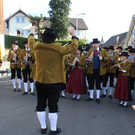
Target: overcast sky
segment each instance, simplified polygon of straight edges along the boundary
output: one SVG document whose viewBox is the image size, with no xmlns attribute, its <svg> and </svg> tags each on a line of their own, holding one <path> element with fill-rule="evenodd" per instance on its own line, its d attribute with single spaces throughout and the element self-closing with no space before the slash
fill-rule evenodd
<svg viewBox="0 0 135 135">
<path fill-rule="evenodd" d="M 101 39 L 102 35 L 105 41 L 112 36 L 118 34 L 128 31 L 131 21 L 132 17 L 135 13 L 135 0 L 71 0 L 72 4 L 71 5 L 71 9 L 69 17 L 76 17 L 76 14 L 85 13 L 87 14 L 81 17 L 85 20 L 85 21 L 89 29 L 87 33 L 87 38 L 88 40 L 92 40 L 94 38 L 99 38 L 100 41 Z M 45 16 L 49 16 L 48 13 L 49 7 L 48 5 L 50 0 L 3 0 L 4 2 L 4 16 L 5 20 L 10 14 L 12 14 L 21 8 L 25 13 L 33 15 L 38 15 L 42 14 Z M 82 16 L 77 16 L 80 17 Z"/>
</svg>

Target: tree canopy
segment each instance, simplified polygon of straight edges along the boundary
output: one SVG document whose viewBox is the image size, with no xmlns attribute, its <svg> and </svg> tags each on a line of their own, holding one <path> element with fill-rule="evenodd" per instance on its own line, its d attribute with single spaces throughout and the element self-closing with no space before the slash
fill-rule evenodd
<svg viewBox="0 0 135 135">
<path fill-rule="evenodd" d="M 49 7 L 50 5 L 51 10 L 48 12 L 50 16 L 51 28 L 55 29 L 56 33 L 58 39 L 63 39 L 68 36 L 67 26 L 68 28 L 69 26 L 69 21 L 68 14 L 69 16 L 70 7 L 69 7 L 71 4 L 71 0 L 50 0 Z"/>
</svg>

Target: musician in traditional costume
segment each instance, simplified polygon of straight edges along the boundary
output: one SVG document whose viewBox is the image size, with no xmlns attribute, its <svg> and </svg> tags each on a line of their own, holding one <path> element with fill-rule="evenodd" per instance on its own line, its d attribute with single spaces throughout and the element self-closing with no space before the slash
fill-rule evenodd
<svg viewBox="0 0 135 135">
<path fill-rule="evenodd" d="M 118 59 L 118 63 L 121 63 L 121 54 L 123 49 L 122 46 L 118 46 L 117 50 L 118 52 L 117 51 Z M 119 74 L 119 70 L 117 68 L 116 71 L 116 79 L 118 75 Z"/>
<path fill-rule="evenodd" d="M 130 73 L 131 63 L 128 59 L 128 52 L 122 52 L 121 56 L 122 60 L 122 62 L 117 64 L 116 65 L 117 68 L 118 66 L 120 73 L 118 74 L 117 81 L 115 88 L 114 96 L 115 98 L 120 100 L 120 105 L 124 107 L 126 107 L 128 103 L 128 101 L 132 100 L 131 94 L 130 79 Z"/>
<path fill-rule="evenodd" d="M 68 54 L 77 49 L 78 47 L 78 38 L 74 36 L 74 30 L 72 29 L 69 30 L 70 35 L 72 36 L 72 40 L 70 45 L 63 46 L 59 43 L 54 43 L 56 38 L 56 35 L 54 30 L 50 28 L 46 28 L 46 29 L 42 35 L 42 43 L 36 42 L 35 41 L 33 35 L 31 34 L 28 39 L 28 43 L 34 54 L 35 58 L 35 63 L 32 70 L 31 75 L 32 78 L 36 81 L 37 99 L 37 105 L 36 109 L 38 118 L 41 126 L 41 134 L 45 134 L 47 129 L 46 120 L 46 113 L 45 109 L 46 109 L 47 100 L 48 100 L 48 104 L 49 112 L 48 116 L 50 121 L 50 131 L 49 135 L 55 135 L 61 132 L 61 128 L 57 128 L 58 110 L 58 104 L 61 88 L 61 84 L 66 83 L 64 60 L 63 56 Z"/>
<path fill-rule="evenodd" d="M 16 73 L 17 71 L 18 84 L 18 92 L 22 91 L 21 90 L 21 62 L 20 58 L 21 50 L 18 45 L 19 45 L 18 42 L 19 41 L 14 41 L 12 44 L 12 49 L 10 49 L 8 55 L 7 59 L 10 63 L 11 75 L 12 82 L 14 90 L 15 93 L 17 91 L 16 88 L 16 83 L 15 76 L 16 78 Z"/>
<path fill-rule="evenodd" d="M 96 80 L 96 102 L 99 103 L 100 103 L 100 93 L 101 89 L 100 82 L 100 77 L 106 74 L 106 61 L 110 60 L 109 59 L 107 52 L 107 51 L 102 48 L 99 47 L 100 43 L 101 42 L 97 40 L 99 39 L 93 39 L 92 45 L 93 47 L 93 49 L 90 49 L 88 54 L 87 57 L 91 62 L 90 63 L 87 70 L 88 78 L 89 82 L 88 80 L 89 85 L 90 97 L 85 101 L 90 101 L 94 99 L 94 83 Z"/>
<path fill-rule="evenodd" d="M 75 99 L 79 100 L 82 93 L 83 95 L 84 93 L 85 84 L 84 80 L 85 82 L 84 77 L 85 77 L 84 74 L 84 69 L 86 65 L 85 55 L 84 57 L 82 54 L 83 50 L 81 46 L 79 46 L 77 50 L 77 54 L 72 64 L 74 65 L 72 66 L 75 66 L 73 70 L 70 73 L 70 74 L 67 84 L 66 88 L 66 92 L 72 93 L 73 95 L 73 99 Z"/>
<path fill-rule="evenodd" d="M 103 85 L 103 90 L 102 88 L 103 93 L 101 97 L 104 98 L 102 97 L 106 97 L 106 93 L 107 87 L 108 78 L 110 77 L 110 82 L 109 86 L 110 84 L 109 91 L 109 98 L 112 99 L 113 99 L 112 94 L 113 89 L 114 85 L 114 77 L 116 72 L 116 68 L 112 68 L 113 65 L 118 64 L 118 56 L 115 52 L 114 54 L 114 48 L 115 47 L 111 46 L 108 48 L 109 52 L 108 50 L 109 61 L 107 61 L 106 69 L 107 71 L 106 75 L 104 76 Z"/>
<path fill-rule="evenodd" d="M 30 48 L 29 47 L 29 46 L 27 41 L 24 42 L 24 46 L 25 50 L 24 48 L 21 52 L 20 60 L 21 58 L 22 66 L 22 71 L 23 75 L 24 87 L 25 90 L 23 94 L 21 95 L 27 95 L 28 93 L 28 81 L 29 79 L 30 85 L 31 95 L 35 96 L 34 89 L 34 81 L 30 76 L 33 66 L 35 59 L 34 60 L 34 55 Z"/>
<path fill-rule="evenodd" d="M 1 44 L 0 47 L 0 68 L 2 65 L 2 53 Z"/>
<path fill-rule="evenodd" d="M 131 94 L 133 95 L 134 90 L 135 88 L 134 89 L 135 81 L 135 48 L 132 48 L 129 52 L 130 54 L 129 59 L 131 63 L 130 78 L 131 76 Z"/>
</svg>

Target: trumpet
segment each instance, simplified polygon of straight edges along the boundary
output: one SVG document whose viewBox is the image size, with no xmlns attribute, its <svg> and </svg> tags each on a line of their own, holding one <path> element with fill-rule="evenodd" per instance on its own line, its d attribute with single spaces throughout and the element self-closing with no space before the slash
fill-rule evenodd
<svg viewBox="0 0 135 135">
<path fill-rule="evenodd" d="M 88 64 L 87 64 L 89 68 L 90 66 L 93 61 L 94 49 L 95 51 L 94 47 L 92 48 L 93 50 L 91 54 L 88 58 L 85 59 Z M 89 57 L 90 57 L 90 58 L 89 59 Z"/>
<path fill-rule="evenodd" d="M 17 50 L 13 49 L 15 59 L 14 62 L 11 63 L 16 65 L 14 66 L 17 67 L 17 63 L 18 65 L 17 60 Z"/>
</svg>

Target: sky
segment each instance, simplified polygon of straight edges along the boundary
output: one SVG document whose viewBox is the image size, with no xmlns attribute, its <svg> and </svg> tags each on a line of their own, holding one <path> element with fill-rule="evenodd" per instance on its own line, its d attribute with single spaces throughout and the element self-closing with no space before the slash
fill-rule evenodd
<svg viewBox="0 0 135 135">
<path fill-rule="evenodd" d="M 82 16 L 78 15 L 78 17 L 83 18 L 87 25 L 89 30 L 87 32 L 87 38 L 90 42 L 94 38 L 98 38 L 100 41 L 103 35 L 104 41 L 107 41 L 111 36 L 126 32 L 130 29 L 129 28 L 131 21 L 132 17 L 135 13 L 135 0 L 71 0 L 72 3 L 70 7 L 71 9 L 69 17 L 76 18 L 76 15 L 81 13 L 85 13 L 86 14 Z M 50 10 L 49 5 L 48 6 L 50 0 L 3 0 L 4 2 L 4 19 L 5 19 L 11 14 L 12 14 L 18 10 L 21 9 L 27 14 L 36 15 L 40 16 L 40 14 L 44 14 L 42 15 L 49 17 L 48 10 Z"/>
</svg>

